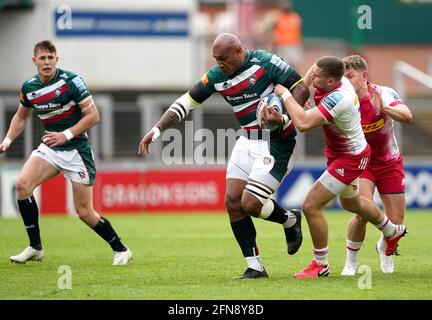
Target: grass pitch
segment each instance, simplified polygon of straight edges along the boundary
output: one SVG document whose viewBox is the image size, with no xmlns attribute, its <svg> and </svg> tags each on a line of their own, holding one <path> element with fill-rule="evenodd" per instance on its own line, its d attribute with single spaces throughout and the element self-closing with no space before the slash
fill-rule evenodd
<svg viewBox="0 0 432 320">
<path fill-rule="evenodd" d="M 396 268 L 395 274 L 388 275 L 380 273 L 378 256 L 374 247 L 380 233 L 372 226 L 368 226 L 367 237 L 359 256 L 358 263 L 371 268 L 371 289 L 361 289 L 358 284 L 364 282 L 365 274 L 359 274 L 354 277 L 340 277 L 345 257 L 345 241 L 346 227 L 351 215 L 345 212 L 335 212 L 327 211 L 326 216 L 329 222 L 330 276 L 326 278 L 310 279 L 295 279 L 292 274 L 307 266 L 312 258 L 312 247 L 308 227 L 303 218 L 304 245 L 295 256 L 288 256 L 282 229 L 279 225 L 254 219 L 261 256 L 270 278 L 264 279 L 237 281 L 230 278 L 242 273 L 247 266 L 231 230 L 226 214 L 160 215 L 112 215 L 107 217 L 124 241 L 133 251 L 134 259 L 130 265 L 119 267 L 112 267 L 112 251 L 98 236 L 77 218 L 59 217 L 42 217 L 40 222 L 43 243 L 46 254 L 44 261 L 40 263 L 31 262 L 21 265 L 9 263 L 8 257 L 20 252 L 27 245 L 27 238 L 21 219 L 0 219 L 0 299 L 115 299 L 208 300 L 340 299 L 432 299 L 432 243 L 431 238 L 432 212 L 420 211 L 407 212 L 405 223 L 409 233 L 401 242 L 399 250 L 401 256 L 394 257 Z M 57 286 L 65 274 L 62 266 L 70 267 L 72 278 L 72 289 L 61 289 Z"/>
</svg>

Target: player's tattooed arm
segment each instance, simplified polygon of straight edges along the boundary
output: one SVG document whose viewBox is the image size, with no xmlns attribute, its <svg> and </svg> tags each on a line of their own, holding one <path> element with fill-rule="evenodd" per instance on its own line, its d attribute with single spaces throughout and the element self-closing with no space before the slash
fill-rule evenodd
<svg viewBox="0 0 432 320">
<path fill-rule="evenodd" d="M 162 131 L 163 131 L 168 128 L 172 127 L 178 123 L 180 122 L 180 121 L 176 113 L 169 109 L 168 108 L 157 123 L 156 126 Z"/>
</svg>

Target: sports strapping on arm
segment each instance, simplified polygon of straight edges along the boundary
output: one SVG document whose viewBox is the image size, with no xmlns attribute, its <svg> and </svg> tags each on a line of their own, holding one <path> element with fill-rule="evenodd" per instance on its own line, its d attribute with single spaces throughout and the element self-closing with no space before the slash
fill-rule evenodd
<svg viewBox="0 0 432 320">
<path fill-rule="evenodd" d="M 159 121 L 156 125 L 162 131 L 168 128 L 173 126 L 181 121 L 194 109 L 206 100 L 211 95 L 203 89 L 200 81 L 189 91 L 177 99 L 169 108 L 163 115 Z"/>
<path fill-rule="evenodd" d="M 189 113 L 192 110 L 206 100 L 211 94 L 204 90 L 203 86 L 205 85 L 201 80 L 188 92 L 177 99 L 165 112 L 157 123 L 142 139 L 139 145 L 138 154 L 145 155 L 149 155 L 149 145 L 153 142 L 155 142 L 160 135 L 162 131 L 175 125 L 185 118 Z"/>
<path fill-rule="evenodd" d="M 198 105 L 198 103 L 192 99 L 189 93 L 190 92 L 187 92 L 176 100 L 170 107 L 169 110 L 172 111 L 178 115 L 179 121 L 183 120 L 189 113 L 192 110 Z"/>
</svg>

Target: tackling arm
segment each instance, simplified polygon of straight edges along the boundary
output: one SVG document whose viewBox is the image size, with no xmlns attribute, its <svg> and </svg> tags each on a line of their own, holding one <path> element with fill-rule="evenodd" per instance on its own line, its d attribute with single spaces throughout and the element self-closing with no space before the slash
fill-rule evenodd
<svg viewBox="0 0 432 320">
<path fill-rule="evenodd" d="M 313 108 L 306 111 L 303 108 L 293 97 L 290 92 L 287 88 L 283 86 L 278 84 L 275 88 L 274 92 L 282 97 L 285 107 L 291 118 L 294 123 L 295 127 L 302 132 L 306 131 L 312 128 L 317 127 L 323 126 L 325 123 L 325 118 L 317 108 Z"/>
</svg>

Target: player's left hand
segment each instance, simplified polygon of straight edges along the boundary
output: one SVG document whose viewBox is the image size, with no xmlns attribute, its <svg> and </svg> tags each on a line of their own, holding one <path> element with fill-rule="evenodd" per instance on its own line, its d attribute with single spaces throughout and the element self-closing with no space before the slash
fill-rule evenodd
<svg viewBox="0 0 432 320">
<path fill-rule="evenodd" d="M 68 141 L 64 133 L 60 132 L 55 132 L 45 131 L 45 133 L 42 137 L 42 142 L 49 147 L 53 147 L 61 145 L 67 142 Z"/>
<path fill-rule="evenodd" d="M 369 83 L 368 85 L 368 89 L 367 96 L 371 103 L 378 111 L 382 111 L 383 109 L 383 102 L 381 94 L 383 94 L 382 93 L 381 89 L 377 86 Z M 371 91 L 372 93 L 372 94 L 370 93 Z"/>
</svg>

